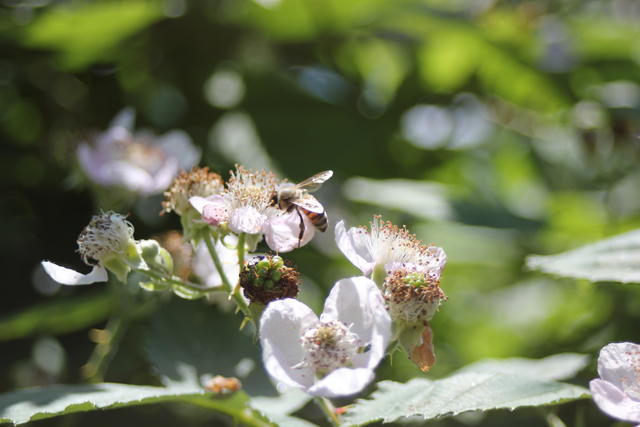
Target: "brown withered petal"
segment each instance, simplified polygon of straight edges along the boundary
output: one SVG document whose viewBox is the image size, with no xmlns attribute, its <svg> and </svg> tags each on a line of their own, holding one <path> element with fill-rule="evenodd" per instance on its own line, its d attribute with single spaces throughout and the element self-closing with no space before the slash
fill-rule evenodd
<svg viewBox="0 0 640 427">
<path fill-rule="evenodd" d="M 413 348 L 411 351 L 411 359 L 423 372 L 427 373 L 436 362 L 436 358 L 433 345 L 433 332 L 427 321 L 422 335 L 422 344 Z"/>
</svg>

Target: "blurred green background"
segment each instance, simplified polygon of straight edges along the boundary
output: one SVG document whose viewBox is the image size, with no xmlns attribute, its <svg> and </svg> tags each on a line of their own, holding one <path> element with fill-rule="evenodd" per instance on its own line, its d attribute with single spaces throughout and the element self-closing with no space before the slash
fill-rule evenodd
<svg viewBox="0 0 640 427">
<path fill-rule="evenodd" d="M 604 344 L 616 341 L 639 342 L 640 294 L 634 286 L 561 280 L 525 271 L 522 260 L 529 253 L 555 253 L 640 226 L 640 2 L 635 0 L 572 1 L 426 0 L 153 0 L 99 1 L 3 0 L 0 12 L 0 150 L 3 295 L 0 304 L 0 391 L 37 384 L 82 381 L 80 369 L 93 351 L 88 329 L 103 326 L 116 303 L 107 286 L 61 289 L 44 286 L 39 263 L 43 258 L 82 269 L 74 240 L 99 207 L 78 170 L 74 149 L 87 136 L 105 129 L 116 112 L 129 105 L 137 110 L 137 126 L 162 133 L 175 128 L 184 129 L 203 150 L 202 162 L 225 176 L 234 163 L 272 169 L 296 182 L 327 168 L 336 173 L 318 194 L 333 224 L 341 217 L 350 225 L 366 224 L 374 213 L 409 227 L 421 240 L 442 246 L 450 258 L 441 283 L 449 298 L 433 321 L 438 362 L 429 377 L 436 378 L 473 361 L 488 357 L 539 357 L 567 351 L 595 354 Z M 236 326 L 233 315 L 221 315 L 215 324 L 199 324 L 188 315 L 218 310 L 202 301 L 173 300 L 130 328 L 106 378 L 128 383 L 157 384 L 144 343 L 170 312 L 184 323 L 169 322 L 175 328 L 197 329 L 215 345 Z M 291 254 L 304 278 L 302 299 L 317 309 L 335 280 L 358 273 L 337 251 L 331 230 L 308 246 Z M 211 424 L 213 417 L 181 406 L 153 406 L 37 422 L 41 425 L 173 424 L 187 419 L 192 425 Z M 160 196 L 145 198 L 126 209 L 140 239 L 180 226 L 175 215 L 158 216 Z M 461 417 L 440 422 L 445 425 L 542 425 L 545 419 L 535 410 Z M 589 400 L 559 407 L 559 416 L 569 425 L 613 425 Z M 398 352 L 378 370 L 379 377 L 403 381 L 422 374 Z M 235 362 L 246 356 L 221 347 L 219 351 Z M 583 384 L 596 375 L 593 364 L 577 382 Z M 251 344 L 249 336 L 231 335 L 232 339 Z M 255 391 L 267 390 L 263 376 Z M 316 423 L 321 418 L 307 407 Z"/>
</svg>

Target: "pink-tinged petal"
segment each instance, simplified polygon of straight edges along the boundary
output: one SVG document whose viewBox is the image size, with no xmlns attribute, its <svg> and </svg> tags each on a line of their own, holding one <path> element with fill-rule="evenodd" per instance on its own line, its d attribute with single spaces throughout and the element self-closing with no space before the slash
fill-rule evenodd
<svg viewBox="0 0 640 427">
<path fill-rule="evenodd" d="M 322 317 L 322 321 L 326 318 L 338 320 L 347 325 L 351 325 L 350 330 L 356 334 L 361 341 L 361 346 L 365 346 L 370 350 L 356 355 L 352 360 L 353 366 L 358 367 L 374 368 L 384 356 L 391 337 L 391 329 L 392 321 L 386 309 L 381 292 L 372 280 L 362 276 L 339 280 L 335 285 L 327 297 Z"/>
<path fill-rule="evenodd" d="M 611 383 L 601 379 L 595 379 L 590 382 L 590 388 L 594 401 L 603 412 L 615 418 L 626 421 L 635 423 L 640 422 L 640 401 L 632 399 L 621 390 Z"/>
<path fill-rule="evenodd" d="M 598 362 L 598 373 L 602 379 L 612 384 L 634 399 L 640 401 L 640 345 L 627 342 L 621 343 L 612 343 L 602 348 L 599 355 Z"/>
<path fill-rule="evenodd" d="M 306 389 L 314 383 L 315 377 L 314 369 L 301 363 L 304 359 L 304 352 L 300 338 L 303 332 L 317 323 L 318 319 L 311 309 L 304 304 L 294 299 L 285 299 L 271 302 L 262 314 L 260 321 L 260 340 L 262 347 L 263 362 L 269 374 L 277 380 L 287 385 Z"/>
<path fill-rule="evenodd" d="M 158 147 L 162 148 L 169 158 L 177 160 L 178 169 L 185 170 L 189 170 L 199 162 L 201 155 L 201 150 L 193 144 L 191 139 L 187 133 L 181 130 L 174 130 L 165 134 L 160 137 L 156 138 L 156 143 Z"/>
<path fill-rule="evenodd" d="M 230 216 L 229 221 L 229 226 L 232 231 L 236 233 L 258 234 L 262 231 L 267 219 L 265 215 L 259 212 L 255 208 L 248 206 L 243 206 L 233 211 Z"/>
<path fill-rule="evenodd" d="M 343 253 L 349 261 L 362 271 L 364 275 L 370 275 L 373 270 L 375 263 L 374 256 L 371 245 L 371 237 L 366 229 L 352 227 L 347 231 L 343 221 L 339 221 L 336 225 L 335 230 L 335 237 L 337 246 Z"/>
<path fill-rule="evenodd" d="M 339 397 L 352 395 L 359 392 L 368 384 L 373 380 L 374 376 L 372 369 L 364 368 L 340 368 L 332 372 L 308 389 L 307 392 L 313 396 L 328 397 Z"/>
<path fill-rule="evenodd" d="M 264 231 L 267 244 L 273 251 L 280 252 L 289 252 L 308 243 L 313 237 L 315 233 L 315 228 L 311 221 L 303 214 L 298 214 L 295 210 L 291 212 L 281 212 L 274 210 L 270 215 Z M 301 228 L 301 216 L 304 226 L 304 231 L 301 241 L 299 239 Z"/>
<path fill-rule="evenodd" d="M 214 195 L 206 198 L 198 196 L 191 197 L 189 201 L 193 208 L 200 213 L 205 221 L 212 225 L 217 226 L 221 223 L 228 221 L 228 214 L 226 204 L 223 197 L 220 195 Z"/>
<path fill-rule="evenodd" d="M 68 268 L 63 267 L 47 261 L 42 261 L 42 265 L 46 273 L 55 281 L 61 284 L 68 285 L 86 285 L 101 282 L 106 282 L 108 278 L 107 270 L 100 266 L 94 266 L 91 272 L 85 275 Z"/>
</svg>

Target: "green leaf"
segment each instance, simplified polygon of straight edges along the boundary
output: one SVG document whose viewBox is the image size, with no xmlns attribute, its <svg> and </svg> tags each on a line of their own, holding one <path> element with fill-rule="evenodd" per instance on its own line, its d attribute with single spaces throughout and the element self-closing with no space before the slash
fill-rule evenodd
<svg viewBox="0 0 640 427">
<path fill-rule="evenodd" d="M 561 380 L 573 377 L 589 363 L 590 356 L 573 353 L 563 353 L 536 360 L 521 358 L 499 359 L 487 359 L 469 365 L 457 371 L 456 374 L 465 373 L 495 373 L 534 377 L 540 380 Z"/>
<path fill-rule="evenodd" d="M 56 50 L 62 63 L 67 68 L 77 69 L 99 60 L 109 59 L 113 49 L 124 40 L 162 17 L 161 4 L 156 1 L 130 0 L 126 1 L 92 2 L 74 2 L 49 8 L 27 27 L 22 41 L 27 47 L 51 49 Z"/>
<path fill-rule="evenodd" d="M 241 380 L 243 388 L 253 395 L 275 394 L 270 382 L 260 367 L 259 345 L 249 333 L 239 332 L 240 316 L 235 316 L 231 313 L 220 313 L 213 306 L 191 301 L 174 300 L 157 311 L 145 340 L 145 349 L 149 360 L 165 385 L 173 385 L 177 384 L 199 386 L 205 377 L 219 375 L 230 377 L 237 377 Z"/>
<path fill-rule="evenodd" d="M 82 412 L 96 409 L 100 409 L 139 405 L 196 396 L 206 394 L 203 389 L 194 387 L 166 388 L 109 383 L 88 385 L 57 385 L 46 387 L 26 389 L 0 395 L 0 422 L 10 422 L 16 424 L 20 424 L 39 419 L 77 412 Z"/>
<path fill-rule="evenodd" d="M 529 256 L 526 261 L 528 268 L 566 277 L 585 279 L 595 282 L 600 281 L 611 281 L 625 283 L 640 283 L 640 233 L 640 229 L 623 234 L 556 255 L 548 256 Z"/>
<path fill-rule="evenodd" d="M 0 319 L 0 342 L 24 337 L 39 333 L 56 335 L 80 330 L 98 323 L 108 318 L 116 301 L 111 292 L 102 291 L 84 295 L 58 299 L 31 307 L 23 311 Z"/>
<path fill-rule="evenodd" d="M 255 397 L 250 400 L 250 406 L 259 411 L 270 421 L 279 426 L 284 427 L 307 427 L 315 425 L 301 419 L 287 415 L 300 409 L 310 401 L 311 396 L 297 389 L 290 389 L 276 397 Z"/>
<path fill-rule="evenodd" d="M 199 299 L 205 296 L 206 293 L 191 289 L 185 286 L 182 286 L 175 284 L 172 287 L 174 294 L 184 299 L 188 300 L 192 300 Z"/>
<path fill-rule="evenodd" d="M 403 384 L 386 380 L 378 384 L 379 390 L 373 393 L 369 400 L 358 400 L 348 411 L 344 418 L 344 425 L 357 425 L 370 423 L 375 421 L 392 422 L 405 417 L 419 416 L 426 420 L 451 416 L 470 411 L 485 411 L 497 409 L 506 409 L 513 410 L 520 407 L 557 404 L 590 396 L 588 390 L 583 387 L 552 381 L 536 375 L 547 367 L 551 367 L 556 370 L 546 377 L 565 376 L 575 371 L 579 365 L 576 355 L 562 355 L 536 361 L 522 359 L 484 362 L 476 364 L 446 378 L 434 381 L 421 378 L 415 379 Z M 508 373 L 520 370 L 518 368 L 526 369 L 518 374 Z"/>
</svg>

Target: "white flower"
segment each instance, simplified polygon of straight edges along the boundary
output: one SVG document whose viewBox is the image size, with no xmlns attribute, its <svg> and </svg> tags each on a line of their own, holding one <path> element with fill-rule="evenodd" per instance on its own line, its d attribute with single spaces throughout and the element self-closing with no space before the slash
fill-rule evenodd
<svg viewBox="0 0 640 427">
<path fill-rule="evenodd" d="M 315 233 L 315 227 L 305 214 L 299 214 L 294 210 L 287 212 L 272 208 L 267 213 L 268 220 L 263 229 L 267 245 L 274 251 L 281 253 L 288 252 L 305 245 L 312 239 Z M 302 217 L 304 230 L 301 240 L 300 237 L 301 225 L 300 223 Z"/>
<path fill-rule="evenodd" d="M 238 166 L 235 172 L 232 172 L 226 188 L 222 195 L 215 195 L 207 198 L 199 197 L 191 197 L 189 200 L 192 205 L 202 216 L 204 221 L 216 226 L 222 223 L 226 222 L 234 233 L 245 233 L 253 235 L 261 234 L 268 220 L 266 212 L 272 204 L 272 198 L 275 193 L 277 178 L 270 172 L 262 170 L 252 171 Z"/>
<path fill-rule="evenodd" d="M 286 211 L 276 208 L 274 202 L 278 181 L 274 174 L 265 170 L 253 171 L 238 166 L 227 183 L 227 187 L 223 194 L 206 197 L 194 196 L 189 199 L 190 203 L 202 215 L 202 220 L 214 226 L 218 226 L 224 223 L 228 224 L 230 230 L 237 234 L 242 233 L 258 236 L 258 240 L 264 235 L 268 246 L 275 252 L 287 252 L 307 244 L 315 234 L 315 226 L 305 215 L 294 210 Z M 304 231 L 300 240 L 301 220 L 303 223 Z"/>
<path fill-rule="evenodd" d="M 111 261 L 109 266 L 114 269 L 120 267 L 128 271 L 127 267 L 118 262 L 117 258 L 124 256 L 129 246 L 133 243 L 133 226 L 122 215 L 109 211 L 93 217 L 90 222 L 83 230 L 77 240 L 79 253 L 85 263 L 94 267 L 92 271 L 86 275 L 47 261 L 42 261 L 42 266 L 50 277 L 57 282 L 66 285 L 83 285 L 106 281 L 108 277 L 105 264 Z"/>
<path fill-rule="evenodd" d="M 615 418 L 634 423 L 640 423 L 640 345 L 627 342 L 609 344 L 600 351 L 598 362 L 598 372 L 601 378 L 590 381 L 590 388 L 595 402 L 602 411 Z"/>
<path fill-rule="evenodd" d="M 438 280 L 446 263 L 446 255 L 443 249 L 432 245 L 425 245 L 405 228 L 400 228 L 387 221 L 382 221 L 377 215 L 370 223 L 370 230 L 364 227 L 352 227 L 347 231 L 343 221 L 338 222 L 335 229 L 336 242 L 339 248 L 347 258 L 367 276 L 371 275 L 376 267 L 383 267 L 388 272 L 394 271 L 400 268 L 423 272 L 434 280 Z"/>
<path fill-rule="evenodd" d="M 354 277 L 338 281 L 327 298 L 323 312 L 319 319 L 309 307 L 294 299 L 284 299 L 271 302 L 264 311 L 260 323 L 260 339 L 263 351 L 263 359 L 266 369 L 273 378 L 287 385 L 303 389 L 311 395 L 328 397 L 347 396 L 361 391 L 374 377 L 374 369 L 384 356 L 391 334 L 391 320 L 385 309 L 381 293 L 373 281 L 364 277 Z"/>
<path fill-rule="evenodd" d="M 180 170 L 188 170 L 198 162 L 200 157 L 200 150 L 193 145 L 189 137 L 185 132 L 176 130 L 159 137 L 139 132 L 134 134 L 132 128 L 135 115 L 132 109 L 125 109 L 116 116 L 109 129 L 99 135 L 92 144 L 83 143 L 78 146 L 77 154 L 80 165 L 91 180 L 102 186 L 121 186 L 133 192 L 145 195 L 157 193 L 167 189 Z"/>
</svg>

